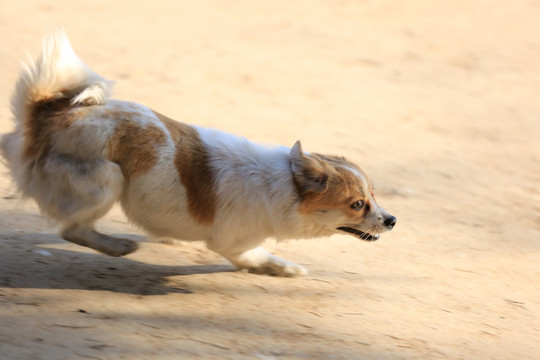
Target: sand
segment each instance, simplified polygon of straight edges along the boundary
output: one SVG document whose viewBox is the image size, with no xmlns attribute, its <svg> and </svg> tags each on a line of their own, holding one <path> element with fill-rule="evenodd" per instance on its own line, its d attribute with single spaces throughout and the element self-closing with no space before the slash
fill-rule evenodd
<svg viewBox="0 0 540 360">
<path fill-rule="evenodd" d="M 54 226 L 41 218 L 32 203 L 20 204 L 3 166 L 0 170 L 0 359 L 508 359 L 540 359 L 540 101 L 540 4 L 536 1 L 255 1 L 102 1 L 79 2 L 61 1 L 4 1 L 0 7 L 0 133 L 12 129 L 9 98 L 25 50 L 36 56 L 44 30 L 63 24 L 80 56 L 96 71 L 115 82 L 115 97 L 144 103 L 172 118 L 243 135 L 256 141 L 289 145 L 301 138 L 305 150 L 345 155 L 359 164 L 375 179 L 377 201 L 399 219 L 396 228 L 373 244 L 344 235 L 325 239 L 267 243 L 268 250 L 310 268 L 310 276 L 289 279 L 235 272 L 225 260 L 198 244 L 167 245 L 143 240 L 144 236 L 130 227 L 117 207 L 98 224 L 107 233 L 130 234 L 141 240 L 141 250 L 124 258 L 111 258 L 59 239 Z"/>
</svg>

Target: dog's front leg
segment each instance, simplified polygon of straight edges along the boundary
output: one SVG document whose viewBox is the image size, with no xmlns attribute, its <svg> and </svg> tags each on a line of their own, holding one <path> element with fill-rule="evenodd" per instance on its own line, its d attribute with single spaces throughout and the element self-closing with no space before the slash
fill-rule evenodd
<svg viewBox="0 0 540 360">
<path fill-rule="evenodd" d="M 232 254 L 222 251 L 213 250 L 219 253 L 226 258 L 239 269 L 246 269 L 253 273 L 270 275 L 291 277 L 307 275 L 309 270 L 302 266 L 278 257 L 271 254 L 261 247 L 257 247 L 237 254 Z"/>
</svg>

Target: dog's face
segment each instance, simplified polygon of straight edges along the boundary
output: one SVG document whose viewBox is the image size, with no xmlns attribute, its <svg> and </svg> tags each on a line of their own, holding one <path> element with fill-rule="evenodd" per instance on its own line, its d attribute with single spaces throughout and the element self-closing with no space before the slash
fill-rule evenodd
<svg viewBox="0 0 540 360">
<path fill-rule="evenodd" d="M 304 154 L 299 141 L 291 149 L 291 163 L 294 181 L 301 200 L 299 207 L 299 212 L 313 221 L 322 232 L 327 234 L 340 233 L 348 233 L 366 241 L 374 241 L 378 239 L 381 233 L 392 230 L 396 222 L 396 218 L 379 206 L 375 200 L 372 185 L 366 175 L 359 167 L 343 158 L 316 154 Z"/>
</svg>

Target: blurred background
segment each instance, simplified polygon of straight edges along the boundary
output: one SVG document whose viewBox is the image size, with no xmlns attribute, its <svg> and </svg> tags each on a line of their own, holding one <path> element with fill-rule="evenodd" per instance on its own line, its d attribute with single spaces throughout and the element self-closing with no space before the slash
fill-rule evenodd
<svg viewBox="0 0 540 360">
<path fill-rule="evenodd" d="M 5 277 L 0 286 L 0 352 L 15 360 L 35 353 L 40 358 L 122 358 L 201 358 L 466 359 L 539 359 L 540 291 L 537 284 L 540 277 L 540 100 L 540 2 L 532 0 L 496 1 L 349 1 L 345 0 L 281 1 L 42 1 L 30 0 L 0 4 L 0 132 L 12 129 L 9 100 L 21 60 L 38 55 L 43 34 L 61 24 L 81 58 L 98 73 L 115 82 L 114 97 L 142 103 L 174 119 L 236 133 L 260 142 L 291 145 L 300 138 L 305 150 L 343 155 L 358 163 L 374 178 L 378 202 L 399 219 L 396 229 L 371 245 L 346 236 L 268 245 L 275 253 L 308 266 L 312 274 L 304 279 L 280 279 L 212 270 L 215 264 L 228 268 L 225 261 L 196 245 L 172 248 L 150 243 L 127 259 L 109 259 L 61 241 L 31 205 L 19 205 L 4 167 L 0 168 L 0 273 Z M 112 232 L 134 232 L 116 208 L 102 225 Z M 91 282 L 77 270 L 82 266 L 88 274 L 102 274 Z M 133 277 L 145 279 L 150 289 L 139 289 Z M 121 276 L 101 271 L 101 267 L 120 269 Z M 38 281 L 22 268 L 43 274 Z M 83 318 L 77 310 L 84 304 L 89 309 Z M 44 248 L 50 253 L 45 258 L 35 250 Z M 171 285 L 156 290 L 155 283 Z M 172 291 L 177 286 L 191 293 Z M 204 268 L 190 268 L 197 261 Z"/>
</svg>

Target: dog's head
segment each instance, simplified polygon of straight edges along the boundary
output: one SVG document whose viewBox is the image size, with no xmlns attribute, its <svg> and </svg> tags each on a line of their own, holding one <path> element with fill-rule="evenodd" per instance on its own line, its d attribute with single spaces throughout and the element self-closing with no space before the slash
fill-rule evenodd
<svg viewBox="0 0 540 360">
<path fill-rule="evenodd" d="M 302 150 L 301 144 L 298 140 L 290 151 L 292 172 L 295 185 L 300 198 L 299 212 L 315 223 L 327 234 L 338 233 L 348 233 L 363 240 L 374 241 L 378 239 L 381 233 L 391 230 L 396 223 L 396 218 L 387 212 L 376 203 L 373 191 L 373 187 L 366 175 L 358 166 L 341 157 L 316 154 L 305 154 Z"/>
</svg>

